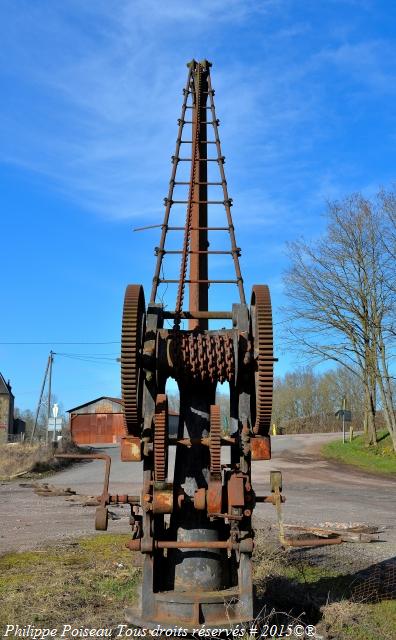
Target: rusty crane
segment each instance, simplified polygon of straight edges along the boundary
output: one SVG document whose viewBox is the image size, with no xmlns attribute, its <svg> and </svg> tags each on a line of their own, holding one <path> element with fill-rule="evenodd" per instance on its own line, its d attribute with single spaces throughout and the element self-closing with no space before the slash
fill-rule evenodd
<svg viewBox="0 0 396 640">
<path fill-rule="evenodd" d="M 210 72 L 211 62 L 189 62 L 168 195 L 165 199 L 165 211 L 150 299 L 146 308 L 142 285 L 128 285 L 125 295 L 122 326 L 121 373 L 127 435 L 122 440 L 122 460 L 144 460 L 143 483 L 140 505 L 133 505 L 133 538 L 127 546 L 144 554 L 141 611 L 128 611 L 129 622 L 143 626 L 183 624 L 187 629 L 202 624 L 216 626 L 253 619 L 251 556 L 253 548 L 252 512 L 258 498 L 253 491 L 251 479 L 251 460 L 270 459 L 270 427 L 273 380 L 273 338 L 270 294 L 267 285 L 253 285 L 250 306 L 246 302 L 231 211 L 232 201 L 228 193 Z M 239 299 L 228 312 L 209 309 L 208 294 L 210 284 L 236 284 Z M 176 381 L 180 392 L 179 432 L 174 440 L 169 437 L 166 381 L 170 377 Z M 210 278 L 208 257 L 213 254 L 229 254 L 236 276 L 230 280 Z M 226 437 L 222 432 L 220 407 L 216 403 L 216 386 L 226 381 L 230 384 L 230 433 Z M 167 311 L 157 300 L 159 285 L 177 284 L 175 310 Z M 180 276 L 176 279 L 161 277 L 164 260 L 170 254 L 180 255 Z M 226 251 L 210 250 L 209 237 L 221 232 L 229 234 L 230 246 Z M 172 209 L 177 203 L 186 207 L 185 226 L 172 226 Z M 223 206 L 225 214 L 223 227 L 211 224 L 209 212 L 216 205 Z M 171 232 L 182 236 L 181 248 L 168 251 L 167 240 Z M 168 475 L 168 453 L 170 445 L 176 447 L 173 478 Z M 230 320 L 231 329 L 209 329 L 209 320 Z M 189 163 L 189 179 L 177 179 L 182 162 Z M 222 466 L 221 447 L 230 448 L 229 463 Z M 189 292 L 188 311 L 184 303 L 186 284 Z M 214 180 L 210 162 L 219 169 Z M 165 320 L 173 321 L 172 328 L 164 328 Z M 184 189 L 185 196 L 174 195 Z"/>
<path fill-rule="evenodd" d="M 188 633 L 203 625 L 217 629 L 253 620 L 252 556 L 254 533 L 252 525 L 252 513 L 257 502 L 273 503 L 277 509 L 280 539 L 283 546 L 318 546 L 351 541 L 371 541 L 371 535 L 352 528 L 342 533 L 329 529 L 306 528 L 316 536 L 286 537 L 281 514 L 282 480 L 280 471 L 270 471 L 270 495 L 257 496 L 252 488 L 251 461 L 271 459 L 270 430 L 273 382 L 273 335 L 270 293 L 266 285 L 253 285 L 250 306 L 246 302 L 231 211 L 232 201 L 228 193 L 210 73 L 211 62 L 192 60 L 189 64 L 171 176 L 159 246 L 155 250 L 157 258 L 150 299 L 146 308 L 143 286 L 135 284 L 128 285 L 124 298 L 121 345 L 121 378 L 124 407 L 125 436 L 121 440 L 121 459 L 126 462 L 143 462 L 143 484 L 140 496 L 109 494 L 110 456 L 103 454 L 59 454 L 55 457 L 104 459 L 106 464 L 104 485 L 96 512 L 95 525 L 97 530 L 107 530 L 109 504 L 129 504 L 131 508 L 132 539 L 126 544 L 129 549 L 144 555 L 142 591 L 139 609 L 127 609 L 127 620 L 133 625 L 150 629 L 161 628 L 165 635 L 172 635 L 176 624 Z M 211 284 L 235 284 L 240 298 L 229 311 L 209 309 L 209 288 Z M 180 411 L 177 437 L 170 436 L 166 382 L 170 377 L 176 381 L 180 395 Z M 227 254 L 232 258 L 235 274 L 234 280 L 210 278 L 209 255 Z M 228 381 L 230 393 L 230 429 L 223 433 L 220 407 L 216 402 L 216 387 Z M 169 312 L 158 300 L 160 285 L 177 285 L 175 309 Z M 163 262 L 169 255 L 180 256 L 179 278 L 164 278 Z M 209 241 L 217 233 L 229 234 L 228 250 L 213 250 Z M 209 213 L 215 205 L 223 206 L 225 213 L 223 226 L 212 225 Z M 174 205 L 186 206 L 184 226 L 171 225 Z M 173 477 L 168 469 L 169 446 L 176 448 Z M 167 235 L 174 231 L 181 246 L 171 250 Z M 231 328 L 209 328 L 209 321 L 229 321 Z M 182 162 L 189 166 L 188 179 L 179 175 Z M 229 450 L 227 464 L 222 464 L 222 448 Z M 188 311 L 184 307 L 185 285 L 189 290 Z M 215 179 L 209 163 L 218 170 Z M 185 196 L 175 196 L 184 189 Z M 183 157 L 185 147 L 191 150 Z"/>
<path fill-rule="evenodd" d="M 105 482 L 95 520 L 96 530 L 107 530 L 109 504 L 123 503 L 131 506 L 132 538 L 126 546 L 144 554 L 142 592 L 140 610 L 127 610 L 127 620 L 138 627 L 171 629 L 176 623 L 189 630 L 201 625 L 218 628 L 253 619 L 252 557 L 253 543 L 252 512 L 257 502 L 271 502 L 281 508 L 281 472 L 271 472 L 271 494 L 257 497 L 252 487 L 251 460 L 270 460 L 271 454 L 269 433 L 273 387 L 273 336 L 270 294 L 267 285 L 253 285 L 250 304 L 246 303 L 232 216 L 214 101 L 209 62 L 192 60 L 189 64 L 168 193 L 165 199 L 165 211 L 149 304 L 146 308 L 143 286 L 136 284 L 127 285 L 123 308 L 121 350 L 121 378 L 125 417 L 125 436 L 121 441 L 121 459 L 126 462 L 143 462 L 143 484 L 140 496 L 108 494 L 111 457 L 101 454 L 71 457 L 102 458 L 106 461 Z M 213 284 L 236 284 L 239 300 L 228 310 L 209 309 L 209 286 Z M 168 377 L 176 380 L 180 395 L 180 411 L 177 437 L 170 437 L 168 421 L 168 400 L 165 390 Z M 234 280 L 210 278 L 209 255 L 229 254 L 235 270 Z M 223 434 L 220 407 L 216 402 L 216 387 L 223 382 L 229 382 L 230 398 L 229 431 Z M 159 286 L 171 284 L 177 287 L 175 310 L 169 311 L 158 301 Z M 174 279 L 163 277 L 163 263 L 169 255 L 180 256 L 180 275 Z M 227 250 L 211 250 L 209 240 L 221 233 L 230 240 Z M 186 206 L 185 226 L 171 225 L 175 205 Z M 213 225 L 209 213 L 216 206 L 224 208 L 224 226 Z M 168 471 L 168 447 L 176 447 L 173 478 Z M 209 329 L 209 321 L 229 321 L 229 329 Z M 174 232 L 179 239 L 178 249 L 169 249 L 168 237 Z M 229 448 L 228 464 L 222 464 L 222 449 Z M 190 167 L 186 177 L 180 176 L 182 163 Z M 188 311 L 184 303 L 186 284 L 189 292 Z"/>
</svg>

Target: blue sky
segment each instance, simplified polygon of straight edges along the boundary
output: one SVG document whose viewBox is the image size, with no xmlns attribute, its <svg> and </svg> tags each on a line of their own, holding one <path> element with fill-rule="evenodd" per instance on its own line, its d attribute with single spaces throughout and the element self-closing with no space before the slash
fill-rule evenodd
<svg viewBox="0 0 396 640">
<path fill-rule="evenodd" d="M 233 213 L 247 295 L 255 282 L 271 285 L 277 333 L 281 326 L 282 274 L 287 265 L 285 242 L 301 236 L 314 239 L 323 231 L 325 202 L 359 190 L 369 195 L 394 181 L 396 64 L 395 3 L 376 0 L 166 0 L 84 0 L 0 0 L 0 67 L 2 91 L 0 106 L 0 141 L 2 308 L 0 320 L 0 372 L 11 380 L 19 408 L 35 407 L 49 349 L 69 355 L 55 358 L 54 391 L 67 409 L 99 395 L 119 395 L 118 351 L 123 294 L 127 282 L 143 283 L 148 298 L 154 267 L 153 247 L 159 243 L 159 230 L 134 233 L 133 227 L 161 223 L 169 179 L 188 59 L 211 59 L 212 78 L 230 195 L 234 200 Z M 295 365 L 277 340 L 278 375 Z M 215 294 L 220 307 L 229 308 L 237 296 L 229 288 Z M 231 262 L 217 259 L 213 268 L 224 277 L 232 277 Z"/>
</svg>

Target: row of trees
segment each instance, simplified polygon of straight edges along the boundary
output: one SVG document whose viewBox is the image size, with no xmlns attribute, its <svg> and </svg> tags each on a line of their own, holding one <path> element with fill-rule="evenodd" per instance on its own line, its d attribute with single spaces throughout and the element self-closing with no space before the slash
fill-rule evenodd
<svg viewBox="0 0 396 640">
<path fill-rule="evenodd" d="M 343 406 L 343 402 L 345 397 L 346 407 L 352 414 L 352 423 L 355 428 L 361 428 L 364 415 L 364 397 L 363 388 L 358 376 L 342 366 L 323 373 L 317 373 L 311 368 L 300 368 L 295 371 L 286 373 L 284 377 L 275 378 L 272 421 L 281 432 L 285 433 L 337 431 L 341 428 L 340 419 L 335 415 Z"/>
<path fill-rule="evenodd" d="M 341 429 L 340 419 L 334 414 L 343 407 L 343 399 L 346 398 L 346 408 L 351 411 L 353 419 L 353 427 L 362 428 L 364 413 L 364 395 L 363 388 L 358 375 L 340 366 L 334 369 L 321 373 L 315 372 L 311 367 L 300 368 L 286 374 L 282 377 L 276 377 L 274 383 L 272 422 L 282 433 L 314 432 L 336 431 Z M 218 388 L 216 403 L 220 405 L 223 421 L 223 427 L 227 430 L 229 423 L 229 414 L 230 408 L 229 395 L 226 391 L 228 384 Z M 169 405 L 170 411 L 179 412 L 179 395 L 173 392 L 168 392 Z"/>
<path fill-rule="evenodd" d="M 384 420 L 396 451 L 396 418 L 392 364 L 395 355 L 396 323 L 396 191 L 382 191 L 370 200 L 358 194 L 328 205 L 326 232 L 314 241 L 299 240 L 289 245 L 290 266 L 285 276 L 286 294 L 290 304 L 283 310 L 286 320 L 286 339 L 292 348 L 309 356 L 313 364 L 330 360 L 340 365 L 357 378 L 363 390 L 364 425 L 370 443 L 376 443 L 376 430 L 377 410 L 381 409 Z"/>
</svg>

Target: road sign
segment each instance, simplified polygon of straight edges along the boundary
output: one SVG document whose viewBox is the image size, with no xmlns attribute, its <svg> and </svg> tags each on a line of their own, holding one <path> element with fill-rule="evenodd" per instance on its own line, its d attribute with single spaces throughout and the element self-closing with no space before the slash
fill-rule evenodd
<svg viewBox="0 0 396 640">
<path fill-rule="evenodd" d="M 52 433 L 55 429 L 55 424 L 56 426 L 56 431 L 59 432 L 62 430 L 63 426 L 63 418 L 61 417 L 57 418 L 53 417 L 48 419 L 48 431 Z"/>
<path fill-rule="evenodd" d="M 335 415 L 339 418 L 344 420 L 346 422 L 351 422 L 352 420 L 352 413 L 350 410 L 346 410 L 342 409 L 342 410 L 337 411 Z"/>
</svg>

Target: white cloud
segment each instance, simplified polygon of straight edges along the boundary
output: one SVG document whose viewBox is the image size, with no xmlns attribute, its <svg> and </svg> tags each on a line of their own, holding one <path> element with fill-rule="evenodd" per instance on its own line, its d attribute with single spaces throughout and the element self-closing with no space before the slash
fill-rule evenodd
<svg viewBox="0 0 396 640">
<path fill-rule="evenodd" d="M 194 49 L 203 36 L 220 34 L 218 21 L 237 24 L 253 13 L 264 13 L 279 2 L 208 1 L 199 2 L 154 2 L 120 3 L 119 13 L 112 14 L 108 3 L 98 2 L 93 13 L 91 3 L 85 3 L 79 24 L 71 2 L 70 11 L 60 5 L 28 6 L 24 14 L 15 14 L 7 39 L 12 62 L 6 71 L 12 74 L 20 91 L 33 90 L 35 99 L 29 114 L 19 105 L 8 126 L 2 125 L 7 135 L 1 159 L 47 176 L 56 188 L 84 206 L 111 217 L 142 217 L 142 207 L 149 212 L 160 206 L 159 198 L 166 189 L 181 103 L 181 89 L 185 82 L 184 56 L 169 41 L 169 29 L 176 37 L 179 29 L 190 29 Z M 251 120 L 262 98 L 264 77 L 257 67 L 248 68 L 242 62 L 222 71 L 215 69 L 214 82 L 221 98 L 220 115 L 227 124 L 225 140 L 244 137 L 248 147 Z M 94 29 L 86 34 L 84 20 L 94 19 Z M 99 35 L 97 43 L 93 37 L 97 30 Z M 238 87 L 238 100 L 232 87 Z"/>
<path fill-rule="evenodd" d="M 114 5 L 103 0 L 83 3 L 72 2 L 28 3 L 19 11 L 9 2 L 2 34 L 8 58 L 0 64 L 5 78 L 11 79 L 12 91 L 0 122 L 0 132 L 4 138 L 0 159 L 35 172 L 72 201 L 99 214 L 114 218 L 137 218 L 141 222 L 156 223 L 162 216 L 162 197 L 166 195 L 176 131 L 186 74 L 185 62 L 192 54 L 218 58 L 223 62 L 213 68 L 217 112 L 222 122 L 220 133 L 227 161 L 226 170 L 235 204 L 244 210 L 243 224 L 263 223 L 262 210 L 271 212 L 264 224 L 278 220 L 272 213 L 281 211 L 283 219 L 296 213 L 288 193 L 303 188 L 319 193 L 324 179 L 310 157 L 317 143 L 327 136 L 333 114 L 322 96 L 323 82 L 329 65 L 336 65 L 355 78 L 364 78 L 379 88 L 387 86 L 388 77 L 380 62 L 381 41 L 326 46 L 308 56 L 295 55 L 303 39 L 312 36 L 312 25 L 306 20 L 295 22 L 290 1 L 224 0 L 178 1 L 140 0 L 132 3 L 125 0 Z M 261 21 L 262 39 L 257 40 L 256 21 Z"/>
<path fill-rule="evenodd" d="M 346 42 L 337 47 L 323 49 L 316 57 L 316 61 L 322 66 L 328 62 L 333 64 L 348 77 L 353 79 L 358 85 L 367 86 L 378 93 L 393 94 L 396 90 L 395 86 L 396 72 L 394 64 L 395 54 L 395 44 L 382 40 L 364 40 L 357 42 Z"/>
</svg>

